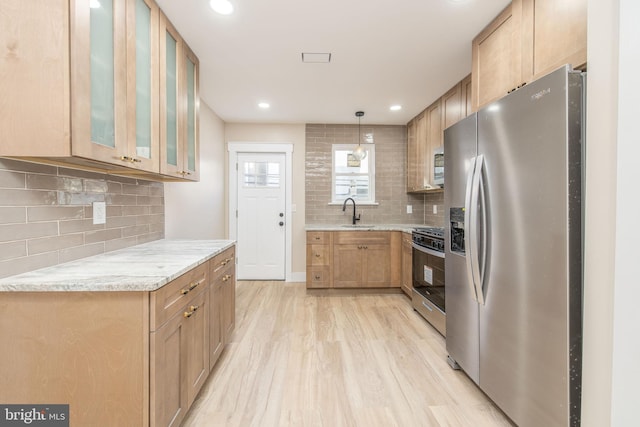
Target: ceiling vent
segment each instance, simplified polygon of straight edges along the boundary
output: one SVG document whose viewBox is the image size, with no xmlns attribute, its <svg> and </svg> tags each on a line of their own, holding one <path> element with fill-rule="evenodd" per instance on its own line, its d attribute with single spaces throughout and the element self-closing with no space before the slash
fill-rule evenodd
<svg viewBox="0 0 640 427">
<path fill-rule="evenodd" d="M 305 63 L 329 63 L 331 59 L 331 53 L 309 53 L 303 52 L 302 55 L 302 62 Z"/>
</svg>

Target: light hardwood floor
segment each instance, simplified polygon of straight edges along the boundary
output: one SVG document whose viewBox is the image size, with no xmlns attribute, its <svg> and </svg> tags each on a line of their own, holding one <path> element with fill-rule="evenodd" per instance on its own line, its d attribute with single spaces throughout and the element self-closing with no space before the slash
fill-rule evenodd
<svg viewBox="0 0 640 427">
<path fill-rule="evenodd" d="M 385 426 L 512 426 L 510 422 L 462 372 L 452 370 L 447 364 L 444 338 L 411 309 L 410 299 L 401 294 L 337 294 L 307 293 L 304 283 L 241 281 L 237 285 L 236 327 L 233 337 L 186 418 L 183 426 Z"/>
</svg>

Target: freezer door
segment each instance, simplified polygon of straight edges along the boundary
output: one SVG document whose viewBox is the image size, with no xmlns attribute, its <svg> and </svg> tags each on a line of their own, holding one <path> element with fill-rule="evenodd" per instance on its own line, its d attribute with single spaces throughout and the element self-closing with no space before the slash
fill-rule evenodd
<svg viewBox="0 0 640 427">
<path fill-rule="evenodd" d="M 572 99 L 569 88 L 581 84 L 581 78 L 562 69 L 542 78 L 478 112 L 478 152 L 484 156 L 485 167 L 483 172 L 488 224 L 487 236 L 486 277 L 483 286 L 485 305 L 480 305 L 480 386 L 518 426 L 568 426 L 570 417 L 569 390 L 569 350 L 570 344 L 569 313 L 570 292 L 576 288 L 575 278 L 570 274 L 570 257 L 581 257 L 570 242 L 570 214 L 580 212 L 579 197 L 571 186 L 580 185 L 579 160 L 573 157 L 580 143 L 579 118 L 580 99 Z"/>
<path fill-rule="evenodd" d="M 466 188 L 468 175 L 477 150 L 476 123 L 476 115 L 473 114 L 444 131 L 445 169 L 445 263 L 446 339 L 447 351 L 450 357 L 456 361 L 472 380 L 478 383 L 479 373 L 479 340 L 478 307 L 471 290 L 473 285 L 468 281 L 466 262 L 467 253 L 459 249 L 464 243 L 461 233 L 465 226 L 461 221 L 464 215 Z"/>
</svg>

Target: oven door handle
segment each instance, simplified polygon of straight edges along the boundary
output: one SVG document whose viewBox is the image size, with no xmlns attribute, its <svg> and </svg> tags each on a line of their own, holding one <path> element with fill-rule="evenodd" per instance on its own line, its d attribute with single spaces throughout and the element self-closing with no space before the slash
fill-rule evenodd
<svg viewBox="0 0 640 427">
<path fill-rule="evenodd" d="M 430 249 L 416 244 L 417 243 L 412 243 L 412 247 L 417 250 L 421 252 L 435 256 L 441 258 L 445 258 L 445 256 L 444 252 L 441 252 Z"/>
</svg>

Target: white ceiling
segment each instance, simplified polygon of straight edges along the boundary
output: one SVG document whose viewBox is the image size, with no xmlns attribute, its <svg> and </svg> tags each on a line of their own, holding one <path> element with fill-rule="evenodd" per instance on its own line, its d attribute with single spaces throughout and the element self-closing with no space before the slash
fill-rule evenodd
<svg viewBox="0 0 640 427">
<path fill-rule="evenodd" d="M 354 111 L 365 110 L 362 124 L 404 124 L 471 71 L 471 41 L 511 0 L 231 0 L 236 11 L 230 16 L 219 15 L 210 8 L 207 0 L 157 0 L 160 6 L 200 59 L 201 98 L 226 122 L 279 123 L 357 123 Z M 331 53 L 331 63 L 301 63 L 302 52 Z M 257 105 L 261 100 L 270 103 L 270 110 L 261 110 Z M 395 112 L 388 110 L 392 104 L 402 104 L 402 110 Z"/>
</svg>

